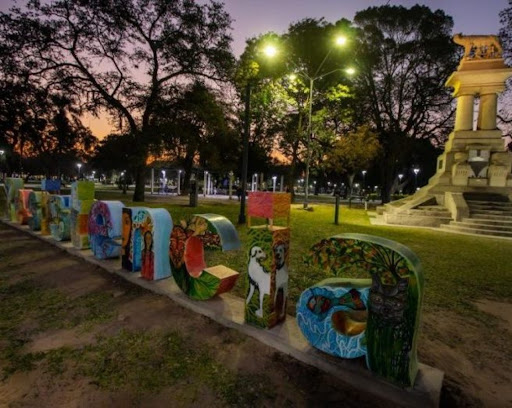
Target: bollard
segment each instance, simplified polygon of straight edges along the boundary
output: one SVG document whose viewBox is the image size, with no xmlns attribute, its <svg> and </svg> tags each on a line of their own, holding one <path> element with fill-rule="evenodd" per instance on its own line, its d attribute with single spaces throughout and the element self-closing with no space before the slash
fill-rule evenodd
<svg viewBox="0 0 512 408">
<path fill-rule="evenodd" d="M 367 211 L 368 207 L 368 201 L 369 200 L 365 199 L 365 211 Z"/>
<path fill-rule="evenodd" d="M 339 225 L 339 211 L 340 197 L 341 196 L 337 195 L 335 197 L 335 219 L 334 221 L 335 225 Z"/>
</svg>

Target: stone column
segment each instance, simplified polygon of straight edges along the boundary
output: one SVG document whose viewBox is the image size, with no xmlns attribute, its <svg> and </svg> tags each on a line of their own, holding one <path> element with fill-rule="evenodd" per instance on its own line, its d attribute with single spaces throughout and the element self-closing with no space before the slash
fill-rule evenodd
<svg viewBox="0 0 512 408">
<path fill-rule="evenodd" d="M 457 101 L 456 115 L 455 122 L 455 131 L 468 130 L 473 130 L 473 117 L 474 99 L 474 95 L 470 94 L 466 95 L 462 95 L 458 96 Z"/>
<path fill-rule="evenodd" d="M 480 102 L 478 120 L 477 125 L 477 129 L 482 130 L 496 130 L 497 104 L 497 94 L 493 92 L 494 93 L 482 94 L 480 96 Z"/>
</svg>

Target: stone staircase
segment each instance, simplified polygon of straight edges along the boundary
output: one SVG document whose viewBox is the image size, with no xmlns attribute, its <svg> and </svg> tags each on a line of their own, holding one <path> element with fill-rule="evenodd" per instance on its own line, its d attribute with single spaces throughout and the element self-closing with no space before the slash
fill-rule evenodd
<svg viewBox="0 0 512 408">
<path fill-rule="evenodd" d="M 506 196 L 494 194 L 465 194 L 464 197 L 469 208 L 470 217 L 464 218 L 459 222 L 453 221 L 446 225 L 441 225 L 441 229 L 464 233 L 468 233 L 512 238 L 512 204 Z"/>
</svg>

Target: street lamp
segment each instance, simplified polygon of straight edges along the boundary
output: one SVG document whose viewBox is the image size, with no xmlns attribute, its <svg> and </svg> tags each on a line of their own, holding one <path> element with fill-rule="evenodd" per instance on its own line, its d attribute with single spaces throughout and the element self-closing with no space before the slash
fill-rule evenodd
<svg viewBox="0 0 512 408">
<path fill-rule="evenodd" d="M 320 79 L 340 70 L 339 68 L 323 74 L 318 75 L 321 69 L 333 50 L 332 47 L 328 52 L 312 77 L 304 73 L 299 73 L 309 80 L 309 101 L 308 124 L 306 150 L 307 148 L 305 179 L 305 185 L 309 187 L 309 178 L 311 155 L 311 151 L 310 147 L 312 134 L 312 118 L 313 94 L 314 84 L 316 80 Z M 335 44 L 338 46 L 344 46 L 347 40 L 346 37 L 339 36 L 335 40 Z M 303 208 L 306 209 L 308 208 L 309 189 L 306 188 Z M 355 73 L 355 69 L 351 68 L 345 71 L 350 74 Z"/>
<path fill-rule="evenodd" d="M 277 176 L 273 176 L 272 178 L 273 182 L 273 191 L 275 194 L 276 188 L 276 184 Z"/>
<path fill-rule="evenodd" d="M 183 171 L 179 170 L 178 170 L 177 187 L 177 195 L 180 196 L 180 192 L 181 176 L 181 172 Z"/>
<path fill-rule="evenodd" d="M 363 190 L 365 187 L 365 177 L 367 172 L 366 170 L 362 170 L 363 182 Z"/>
<path fill-rule="evenodd" d="M 245 208 L 247 184 L 248 160 L 248 155 L 250 132 L 250 115 L 251 79 L 248 79 L 245 88 L 245 103 L 244 122 L 243 145 L 242 168 L 242 175 L 241 190 L 242 190 L 240 202 L 240 210 L 238 220 L 238 224 L 245 224 L 246 222 Z M 270 44 L 264 47 L 263 52 L 267 58 L 273 58 L 278 52 L 277 48 L 273 45 Z"/>
<path fill-rule="evenodd" d="M 402 177 L 403 179 L 403 174 L 398 174 L 399 182 L 400 186 L 401 185 Z M 402 193 L 402 189 L 400 187 L 400 194 Z"/>
<path fill-rule="evenodd" d="M 416 191 L 418 187 L 417 186 L 417 176 L 420 171 L 420 169 L 418 168 L 414 168 L 413 171 L 415 175 L 415 191 Z"/>
<path fill-rule="evenodd" d="M 77 163 L 78 173 L 78 179 L 80 179 L 81 173 L 81 169 L 82 165 L 81 163 Z"/>
</svg>

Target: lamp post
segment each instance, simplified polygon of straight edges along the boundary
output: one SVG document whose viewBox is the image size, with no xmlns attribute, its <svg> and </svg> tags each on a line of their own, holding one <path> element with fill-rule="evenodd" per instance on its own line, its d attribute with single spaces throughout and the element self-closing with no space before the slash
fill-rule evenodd
<svg viewBox="0 0 512 408">
<path fill-rule="evenodd" d="M 308 210 L 309 186 L 309 179 L 311 155 L 311 150 L 310 146 L 312 137 L 312 118 L 313 96 L 313 92 L 315 81 L 340 70 L 339 68 L 323 74 L 318 75 L 321 69 L 333 50 L 333 48 L 331 48 L 326 55 L 312 77 L 303 72 L 299 74 L 309 80 L 309 96 L 308 119 L 308 124 L 306 144 L 306 148 L 307 152 L 306 157 L 305 183 L 306 187 L 303 208 Z M 336 38 L 335 42 L 337 46 L 343 46 L 346 42 L 346 38 L 342 36 Z M 354 69 L 349 68 L 346 72 L 350 75 L 354 73 Z"/>
<path fill-rule="evenodd" d="M 417 176 L 420 171 L 420 169 L 416 167 L 416 168 L 413 169 L 413 171 L 415 175 L 415 191 L 416 191 L 418 187 L 417 186 Z"/>
<path fill-rule="evenodd" d="M 77 163 L 78 173 L 78 179 L 80 179 L 81 175 L 81 169 L 82 165 L 81 163 Z"/>
<path fill-rule="evenodd" d="M 363 191 L 365 188 L 365 177 L 367 172 L 366 170 L 362 170 L 363 181 L 362 185 Z"/>
<path fill-rule="evenodd" d="M 94 182 L 95 179 L 95 173 L 96 173 L 93 169 L 92 174 L 92 178 Z"/>
<path fill-rule="evenodd" d="M 4 174 L 3 165 L 5 154 L 5 150 L 1 149 L 0 152 L 0 180 L 4 180 Z"/>
<path fill-rule="evenodd" d="M 276 188 L 276 184 L 277 176 L 273 176 L 272 178 L 273 182 L 273 191 L 275 194 Z"/>
<path fill-rule="evenodd" d="M 180 186 L 181 182 L 181 172 L 183 171 L 179 170 L 178 169 L 177 184 L 177 195 L 180 196 L 181 194 Z"/>
<path fill-rule="evenodd" d="M 399 182 L 400 186 L 401 185 L 402 177 L 403 179 L 403 174 L 398 174 Z M 402 189 L 400 188 L 399 192 L 400 194 L 402 193 Z"/>
</svg>

